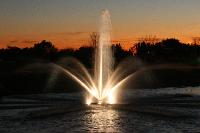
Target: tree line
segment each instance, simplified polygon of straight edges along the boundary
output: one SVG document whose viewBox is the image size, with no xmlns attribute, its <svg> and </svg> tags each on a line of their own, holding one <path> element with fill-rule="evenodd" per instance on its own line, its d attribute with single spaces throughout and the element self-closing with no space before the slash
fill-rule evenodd
<svg viewBox="0 0 200 133">
<path fill-rule="evenodd" d="M 173 38 L 169 38 L 171 39 L 166 39 L 159 41 L 152 41 L 154 42 L 148 41 L 141 41 L 137 43 L 136 44 L 135 46 L 131 48 L 133 52 L 134 49 L 135 51 L 135 56 L 141 59 L 145 62 L 152 64 L 163 63 L 174 63 L 193 64 L 197 64 L 199 63 L 200 51 L 200 44 L 198 43 L 188 44 L 190 43 L 183 43 L 179 41 L 180 40 Z"/>
<path fill-rule="evenodd" d="M 17 71 L 30 64 L 36 63 L 41 61 L 47 63 L 47 64 L 52 62 L 55 63 L 61 59 L 65 57 L 73 57 L 77 59 L 81 62 L 88 68 L 92 68 L 93 64 L 94 54 L 95 49 L 98 43 L 98 36 L 95 35 L 91 41 L 91 45 L 83 46 L 77 49 L 68 48 L 66 49 L 59 49 L 54 46 L 51 42 L 44 40 L 40 42 L 33 45 L 32 47 L 26 48 L 13 47 L 9 46 L 5 48 L 0 49 L 0 98 L 2 94 L 3 95 L 18 94 L 40 93 L 45 91 L 47 81 L 51 75 L 50 76 L 49 69 L 39 68 L 40 71 L 25 71 L 27 70 Z M 131 49 L 126 50 L 122 48 L 121 44 L 112 44 L 113 55 L 116 65 L 120 62 L 126 58 L 136 58 L 141 59 L 143 63 L 148 64 L 159 64 L 174 63 L 198 65 L 200 60 L 200 46 L 197 40 L 192 44 L 183 43 L 178 40 L 173 38 L 161 40 L 154 38 L 142 38 L 130 48 Z M 184 73 L 174 70 L 174 77 L 180 75 L 178 78 L 169 78 L 177 82 L 173 85 L 181 85 L 185 83 L 195 85 L 199 83 L 199 77 L 199 70 L 194 70 L 186 76 L 181 75 L 189 71 L 184 71 Z M 74 88 L 78 88 L 76 83 L 62 75 L 56 80 L 56 84 L 51 86 L 57 91 L 74 91 Z M 173 83 L 168 83 L 169 79 L 165 78 L 167 76 L 158 76 L 160 80 L 164 77 L 161 83 L 166 85 L 165 87 Z M 160 71 L 154 73 L 159 75 L 172 73 L 171 71 L 165 70 Z M 191 78 L 191 81 L 185 82 L 185 81 Z M 144 85 L 143 80 L 141 80 L 141 84 Z M 156 87 L 156 84 L 151 86 Z M 148 87 L 150 86 L 148 83 Z"/>
<path fill-rule="evenodd" d="M 56 48 L 51 42 L 44 40 L 36 44 L 33 45 L 35 46 L 28 48 L 21 48 L 14 46 L 9 46 L 6 48 L 0 49 L 0 60 L 2 61 L 17 60 L 21 61 L 30 62 L 33 60 L 43 60 L 53 62 L 55 62 L 60 59 L 64 57 L 72 57 L 76 58 L 88 67 L 91 67 L 92 65 L 94 55 L 95 47 L 91 45 L 85 46 L 81 46 L 80 48 L 76 49 L 71 48 L 61 49 Z M 122 60 L 122 59 L 132 55 L 131 51 L 124 50 L 120 44 L 113 44 L 112 47 L 113 51 L 113 56 L 116 57 L 116 62 L 118 62 Z"/>
<path fill-rule="evenodd" d="M 149 39 L 146 38 L 141 40 L 134 44 L 131 48 L 127 50 L 123 49 L 120 43 L 112 45 L 113 54 L 116 63 L 118 63 L 125 58 L 130 57 L 135 57 L 141 59 L 143 62 L 151 64 L 158 63 L 187 63 L 198 64 L 200 55 L 200 45 L 196 43 L 192 44 L 183 43 L 176 39 L 172 38 L 159 41 L 153 38 Z M 94 53 L 97 42 L 95 37 L 92 41 L 93 45 L 83 46 L 79 47 L 81 48 L 75 49 L 69 48 L 63 49 L 59 49 L 54 46 L 51 42 L 44 40 L 36 44 L 32 47 L 26 48 L 21 48 L 14 46 L 9 46 L 5 48 L 0 49 L 0 61 L 7 61 L 11 60 L 28 61 L 37 60 L 37 59 L 49 61 L 56 61 L 60 58 L 70 56 L 76 58 L 82 62 L 82 63 L 88 67 L 91 67 L 94 57 Z"/>
</svg>

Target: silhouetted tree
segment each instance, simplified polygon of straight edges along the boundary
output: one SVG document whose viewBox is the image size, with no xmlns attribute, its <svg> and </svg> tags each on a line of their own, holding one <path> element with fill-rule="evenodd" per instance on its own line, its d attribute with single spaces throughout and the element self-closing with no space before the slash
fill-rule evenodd
<svg viewBox="0 0 200 133">
<path fill-rule="evenodd" d="M 98 46 L 99 40 L 99 33 L 95 32 L 94 32 L 90 34 L 90 43 L 92 47 L 96 48 L 97 44 Z"/>
<path fill-rule="evenodd" d="M 70 48 L 66 49 L 62 49 L 59 51 L 58 52 L 57 56 L 60 58 L 68 56 L 75 56 L 75 51 L 77 50 Z"/>
<path fill-rule="evenodd" d="M 132 47 L 132 49 L 134 48 L 136 52 L 135 51 L 134 55 L 140 58 L 149 63 L 169 63 L 167 62 L 176 63 L 187 63 L 185 62 L 192 63 L 192 62 L 195 63 L 196 62 L 200 55 L 200 46 L 198 45 L 191 45 L 182 43 L 178 40 L 173 38 L 169 39 L 166 39 L 156 43 L 153 45 L 150 43 L 143 42 L 139 42 Z"/>
<path fill-rule="evenodd" d="M 113 43 L 112 48 L 114 55 L 115 61 L 115 65 L 116 65 L 124 59 L 128 57 L 132 56 L 132 53 L 129 51 L 124 50 L 121 45 L 119 42 L 119 44 L 115 44 L 115 46 Z"/>
<path fill-rule="evenodd" d="M 56 47 L 55 49 L 55 46 L 50 42 L 43 40 L 42 42 L 35 44 L 33 48 L 32 49 L 33 54 L 36 56 L 40 57 L 51 58 L 56 55 L 57 51 L 58 51 Z"/>
<path fill-rule="evenodd" d="M 58 50 L 52 43 L 45 40 L 41 42 L 36 44 L 32 47 L 28 48 L 21 48 L 13 46 L 9 46 L 5 48 L 0 49 L 0 89 L 1 95 L 12 94 L 20 93 L 19 94 L 31 93 L 35 93 L 42 92 L 42 88 L 44 88 L 46 81 L 45 79 L 49 78 L 49 75 L 46 73 L 44 68 L 43 71 L 36 73 L 38 72 L 22 71 L 19 75 L 18 70 L 29 64 L 39 60 L 51 62 L 58 61 L 61 57 L 71 56 L 76 58 L 82 62 L 89 69 L 93 67 L 94 51 L 95 48 L 98 43 L 98 37 L 96 33 L 94 33 L 93 40 L 93 45 L 83 46 L 78 49 L 64 49 Z M 150 64 L 157 63 L 176 63 L 195 64 L 199 64 L 200 50 L 200 46 L 198 40 L 196 40 L 191 44 L 183 43 L 176 39 L 172 38 L 163 40 L 158 42 L 155 38 L 150 37 L 139 40 L 130 50 L 126 50 L 122 48 L 121 44 L 112 44 L 113 55 L 115 59 L 115 66 L 125 58 L 133 55 L 139 58 L 145 62 Z M 194 79 L 198 80 L 196 72 L 200 72 L 195 70 L 195 74 L 191 75 Z M 193 84 L 197 84 L 198 82 L 192 80 L 188 82 Z M 177 71 L 174 75 L 177 75 Z M 66 81 L 64 79 L 62 83 Z"/>
<path fill-rule="evenodd" d="M 90 68 L 93 66 L 93 58 L 94 60 L 93 56 L 94 58 L 93 52 L 94 54 L 94 48 L 89 46 L 84 46 L 80 47 L 77 51 L 76 49 L 74 56 L 75 54 L 75 57 L 79 60 L 86 66 Z"/>
<path fill-rule="evenodd" d="M 138 39 L 138 42 L 141 43 L 143 42 L 148 44 L 152 44 L 152 45 L 157 43 L 161 40 L 155 36 L 149 35 L 148 36 L 142 37 Z"/>
<path fill-rule="evenodd" d="M 192 40 L 193 38 L 193 43 L 192 41 L 193 45 L 200 45 L 200 37 L 193 37 Z"/>
</svg>

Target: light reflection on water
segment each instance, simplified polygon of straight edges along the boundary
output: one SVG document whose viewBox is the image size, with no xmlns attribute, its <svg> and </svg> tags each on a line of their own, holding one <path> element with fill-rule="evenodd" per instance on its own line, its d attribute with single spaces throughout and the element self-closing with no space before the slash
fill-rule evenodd
<svg viewBox="0 0 200 133">
<path fill-rule="evenodd" d="M 193 132 L 198 131 L 200 130 L 199 123 L 198 119 L 178 119 L 162 117 L 139 113 L 114 109 L 108 108 L 110 107 L 104 107 L 100 106 L 98 107 L 94 107 L 90 110 L 86 110 L 78 113 L 78 112 L 74 113 L 70 115 L 69 114 L 64 116 L 63 118 L 64 122 L 64 127 L 67 131 L 69 130 L 72 132 L 136 132 L 134 133 L 143 132 L 170 132 L 195 131 Z"/>
<path fill-rule="evenodd" d="M 120 127 L 119 124 L 120 124 L 119 121 L 119 116 L 118 111 L 105 108 L 101 108 L 101 109 L 94 110 L 88 114 L 86 116 L 85 114 L 83 119 L 85 120 L 84 122 L 85 126 L 93 130 L 89 130 L 92 132 L 98 131 L 99 132 L 117 132 L 119 131 L 118 127 Z"/>
<path fill-rule="evenodd" d="M 9 110 L 0 110 L 0 132 L 13 133 L 17 132 L 20 133 L 57 133 L 80 132 L 135 132 L 133 133 L 142 132 L 196 132 L 200 131 L 200 112 L 199 105 L 197 106 L 200 100 L 200 96 L 190 96 L 182 97 L 175 98 L 176 105 L 171 107 L 168 103 L 172 101 L 170 98 L 165 99 L 167 104 L 166 106 L 157 106 L 160 108 L 164 108 L 163 112 L 166 112 L 171 109 L 177 111 L 182 111 L 194 114 L 195 118 L 186 117 L 180 118 L 169 117 L 161 116 L 153 114 L 147 114 L 124 109 L 116 108 L 112 108 L 112 106 L 97 105 L 93 105 L 89 106 L 91 108 L 83 108 L 77 111 L 76 107 L 81 107 L 83 106 L 81 102 L 76 102 L 82 100 L 81 94 L 79 93 L 69 94 L 62 94 L 57 95 L 53 94 L 52 95 L 48 94 L 47 96 L 41 95 L 44 97 L 57 97 L 68 98 L 64 100 L 68 102 L 63 105 L 69 107 L 69 108 L 69 112 L 67 108 L 65 114 L 57 115 L 53 115 L 49 117 L 44 117 L 37 119 L 27 119 L 19 117 L 22 114 L 29 113 L 33 109 L 28 109 L 25 113 L 25 109 L 21 110 L 20 108 Z M 163 94 L 192 94 L 190 93 L 199 94 L 199 93 L 194 92 L 200 89 L 198 88 L 187 87 L 189 88 L 169 88 L 153 90 L 136 90 L 130 91 L 126 90 L 121 93 L 120 97 L 125 99 L 121 99 L 129 102 L 134 101 L 134 97 L 143 97 L 154 96 L 155 99 L 158 96 L 163 96 Z M 128 108 L 135 108 L 134 104 L 124 104 Z M 176 106 L 180 102 L 182 104 L 183 103 L 188 105 L 184 107 Z M 72 108 L 75 111 L 70 111 Z M 153 101 L 156 103 L 157 101 Z M 191 105 L 195 104 L 195 106 Z"/>
</svg>

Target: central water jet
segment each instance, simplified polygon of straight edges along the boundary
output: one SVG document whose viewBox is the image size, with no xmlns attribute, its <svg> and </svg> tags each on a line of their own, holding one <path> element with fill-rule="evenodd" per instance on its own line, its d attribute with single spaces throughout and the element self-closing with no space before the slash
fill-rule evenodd
<svg viewBox="0 0 200 133">
<path fill-rule="evenodd" d="M 100 23 L 99 36 L 99 40 L 97 46 L 96 44 L 95 53 L 95 68 L 94 66 L 95 73 L 94 71 L 96 86 L 97 84 L 98 94 L 98 103 L 102 103 L 103 99 L 105 98 L 106 84 L 113 70 L 113 56 L 111 48 L 111 31 L 112 27 L 111 26 L 111 22 L 110 15 L 108 10 L 103 10 L 101 14 Z"/>
<path fill-rule="evenodd" d="M 60 65 L 55 64 L 56 68 L 58 68 L 62 70 L 65 74 L 69 76 L 73 79 L 89 92 L 89 97 L 88 97 L 86 102 L 88 105 L 92 103 L 96 103 L 101 104 L 105 103 L 112 104 L 116 103 L 116 99 L 115 94 L 117 89 L 127 81 L 130 77 L 134 75 L 134 73 L 129 73 L 129 70 L 131 65 L 129 62 L 127 69 L 124 69 L 124 66 L 120 65 L 114 70 L 113 71 L 113 66 L 114 62 L 111 43 L 111 33 L 112 27 L 111 22 L 110 15 L 108 10 L 103 10 L 101 13 L 100 21 L 99 36 L 98 44 L 95 45 L 95 50 L 94 71 L 94 77 L 91 76 L 91 75 L 81 62 L 75 59 L 70 59 L 64 61 L 69 63 L 69 65 L 63 67 Z"/>
</svg>

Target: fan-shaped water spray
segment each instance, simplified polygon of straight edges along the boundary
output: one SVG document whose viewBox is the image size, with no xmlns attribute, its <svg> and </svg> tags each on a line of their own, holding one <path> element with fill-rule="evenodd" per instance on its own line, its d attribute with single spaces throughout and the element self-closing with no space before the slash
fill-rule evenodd
<svg viewBox="0 0 200 133">
<path fill-rule="evenodd" d="M 103 10 L 101 14 L 100 20 L 99 39 L 98 43 L 95 48 L 94 72 L 94 77 L 91 76 L 91 75 L 85 67 L 78 61 L 74 59 L 69 59 L 64 62 L 70 62 L 72 66 L 76 66 L 76 68 L 69 66 L 71 65 L 66 65 L 69 67 L 63 67 L 59 65 L 56 65 L 56 67 L 62 70 L 65 74 L 69 76 L 82 86 L 84 88 L 88 91 L 91 96 L 87 100 L 87 104 L 93 103 L 92 98 L 94 97 L 98 100 L 98 104 L 105 103 L 109 103 L 111 104 L 115 102 L 115 99 L 114 94 L 117 89 L 133 75 L 134 74 L 128 73 L 126 72 L 128 71 L 122 71 L 122 67 L 121 66 L 117 67 L 115 71 L 113 69 L 113 60 L 114 62 L 111 46 L 111 28 L 112 30 L 110 15 L 108 10 Z"/>
</svg>

